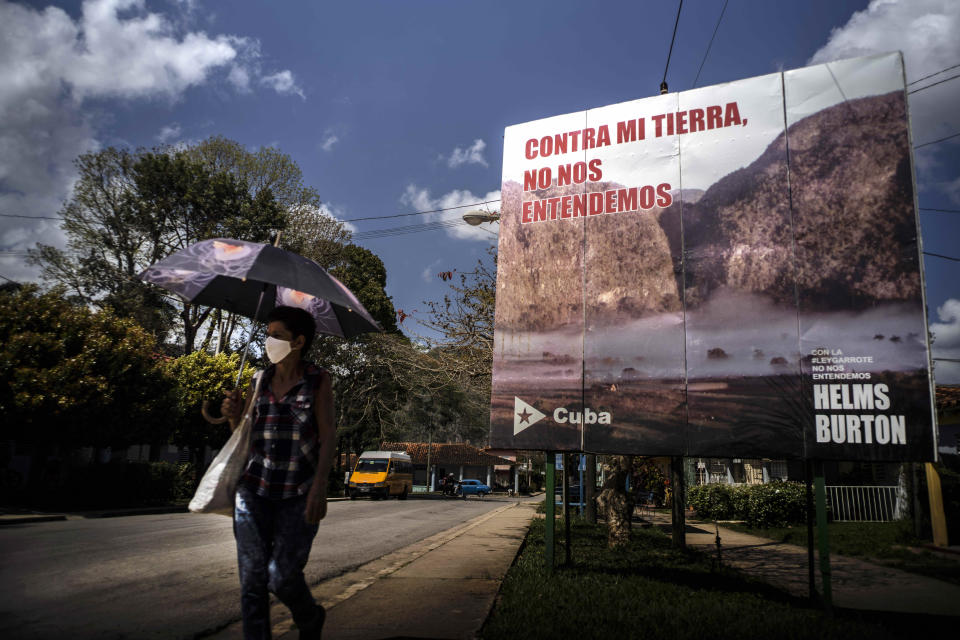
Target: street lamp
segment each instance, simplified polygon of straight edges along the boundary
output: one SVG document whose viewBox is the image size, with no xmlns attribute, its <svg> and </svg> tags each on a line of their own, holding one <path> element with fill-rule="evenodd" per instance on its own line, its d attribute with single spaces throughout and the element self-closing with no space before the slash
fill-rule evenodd
<svg viewBox="0 0 960 640">
<path fill-rule="evenodd" d="M 500 216 L 499 212 L 489 212 L 476 210 L 465 213 L 462 217 L 465 222 L 473 226 L 477 226 L 483 223 L 492 222 L 500 221 Z"/>
</svg>

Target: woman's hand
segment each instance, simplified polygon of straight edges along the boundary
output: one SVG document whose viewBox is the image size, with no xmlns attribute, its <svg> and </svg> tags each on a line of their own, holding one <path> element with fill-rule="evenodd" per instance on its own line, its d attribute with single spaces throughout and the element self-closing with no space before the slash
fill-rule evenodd
<svg viewBox="0 0 960 640">
<path fill-rule="evenodd" d="M 306 523 L 313 525 L 317 524 L 326 516 L 327 510 L 327 489 L 325 484 L 317 483 L 313 483 L 307 497 L 305 516 Z"/>
<path fill-rule="evenodd" d="M 243 403 L 241 398 L 239 388 L 232 391 L 224 391 L 225 397 L 221 405 L 221 414 L 228 418 L 232 430 L 236 428 L 242 417 Z"/>
</svg>

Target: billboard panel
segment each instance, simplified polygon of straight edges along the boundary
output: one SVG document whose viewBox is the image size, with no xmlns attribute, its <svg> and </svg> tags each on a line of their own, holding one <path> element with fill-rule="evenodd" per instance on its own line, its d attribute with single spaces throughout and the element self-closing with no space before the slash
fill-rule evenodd
<svg viewBox="0 0 960 640">
<path fill-rule="evenodd" d="M 584 414 L 584 450 L 641 449 L 656 454 L 684 448 L 686 415 L 684 379 L 680 225 L 680 163 L 678 138 L 655 135 L 655 125 L 647 120 L 647 113 L 674 113 L 677 109 L 677 93 L 594 109 L 587 112 L 588 127 L 598 131 L 598 137 L 609 131 L 610 143 L 588 150 L 588 161 L 600 179 L 587 186 L 595 205 L 585 220 L 586 238 L 584 368 L 584 406 L 592 411 Z M 603 415 L 612 416 L 609 423 L 600 420 Z"/>
<path fill-rule="evenodd" d="M 629 102 L 509 127 L 505 136 L 491 431 L 493 446 L 657 455 L 808 457 L 854 460 L 929 460 L 936 454 L 920 256 L 901 55 L 885 54 Z"/>
</svg>

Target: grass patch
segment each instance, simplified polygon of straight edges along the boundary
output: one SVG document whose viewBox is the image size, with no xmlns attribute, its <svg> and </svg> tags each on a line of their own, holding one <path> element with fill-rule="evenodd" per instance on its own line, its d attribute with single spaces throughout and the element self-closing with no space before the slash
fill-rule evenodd
<svg viewBox="0 0 960 640">
<path fill-rule="evenodd" d="M 729 568 L 715 568 L 707 555 L 673 549 L 669 537 L 657 529 L 634 529 L 630 545 L 618 550 L 607 549 L 605 527 L 573 520 L 573 566 L 558 568 L 549 576 L 544 565 L 544 521 L 534 519 L 524 549 L 505 578 L 498 602 L 482 632 L 482 638 L 565 638 L 574 634 L 579 638 L 633 637 L 682 639 L 767 637 L 774 638 L 895 638 L 897 625 L 885 619 L 883 625 L 849 611 L 830 618 L 801 599 L 794 598 Z M 557 559 L 563 558 L 563 545 L 557 544 Z"/>
<path fill-rule="evenodd" d="M 908 520 L 894 522 L 870 523 L 845 522 L 828 524 L 830 553 L 862 558 L 879 564 L 960 585 L 960 562 L 929 551 L 909 548 L 922 543 L 913 536 L 912 525 Z M 724 527 L 785 543 L 807 547 L 807 530 L 805 525 L 775 528 L 750 528 L 745 525 L 724 523 Z"/>
</svg>

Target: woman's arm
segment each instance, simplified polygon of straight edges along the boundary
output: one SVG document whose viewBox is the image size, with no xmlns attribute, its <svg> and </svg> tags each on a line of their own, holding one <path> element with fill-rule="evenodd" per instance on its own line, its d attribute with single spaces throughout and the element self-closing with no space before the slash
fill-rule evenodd
<svg viewBox="0 0 960 640">
<path fill-rule="evenodd" d="M 336 429 L 334 422 L 334 409 L 331 376 L 324 370 L 316 392 L 314 407 L 318 431 L 319 447 L 318 463 L 314 480 L 308 495 L 305 517 L 306 521 L 311 524 L 316 524 L 325 517 L 327 509 L 327 483 L 335 451 Z"/>
</svg>

